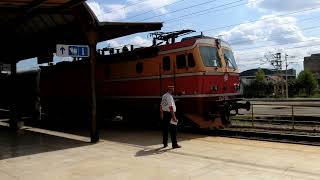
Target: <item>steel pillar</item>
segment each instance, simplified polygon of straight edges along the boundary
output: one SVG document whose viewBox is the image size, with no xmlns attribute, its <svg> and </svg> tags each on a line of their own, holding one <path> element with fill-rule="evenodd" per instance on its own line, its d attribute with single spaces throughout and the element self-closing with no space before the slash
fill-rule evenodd
<svg viewBox="0 0 320 180">
<path fill-rule="evenodd" d="M 16 77 L 17 71 L 16 66 L 16 62 L 14 62 L 11 64 L 10 85 L 10 114 L 9 127 L 14 130 L 16 130 L 20 129 L 23 125 L 22 121 L 19 121 L 18 108 L 18 104 L 19 100 L 17 97 L 17 91 L 16 84 L 17 86 Z"/>
<path fill-rule="evenodd" d="M 95 78 L 95 73 L 96 55 L 97 35 L 96 31 L 92 30 L 87 33 L 87 34 L 90 50 L 90 67 L 89 71 L 90 77 L 90 97 L 91 117 L 91 121 L 90 132 L 91 142 L 94 143 L 98 142 L 99 140 L 99 133 L 97 120 L 96 103 L 96 97 Z"/>
</svg>

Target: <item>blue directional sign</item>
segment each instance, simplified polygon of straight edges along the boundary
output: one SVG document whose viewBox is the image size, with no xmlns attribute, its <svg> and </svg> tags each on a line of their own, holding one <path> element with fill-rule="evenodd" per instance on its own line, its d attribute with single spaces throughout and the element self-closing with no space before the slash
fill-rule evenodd
<svg viewBox="0 0 320 180">
<path fill-rule="evenodd" d="M 56 54 L 57 56 L 66 57 L 89 57 L 89 47 L 85 45 L 68 45 L 58 44 L 56 47 Z"/>
</svg>

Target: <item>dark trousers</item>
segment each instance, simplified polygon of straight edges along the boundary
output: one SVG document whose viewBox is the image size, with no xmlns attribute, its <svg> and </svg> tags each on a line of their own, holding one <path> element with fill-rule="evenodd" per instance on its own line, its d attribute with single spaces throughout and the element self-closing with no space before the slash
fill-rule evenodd
<svg viewBox="0 0 320 180">
<path fill-rule="evenodd" d="M 163 144 L 166 145 L 168 144 L 168 131 L 170 131 L 170 134 L 172 145 L 176 145 L 177 143 L 177 137 L 176 139 L 177 133 L 177 126 L 170 123 L 172 116 L 170 112 L 163 111 Z"/>
</svg>

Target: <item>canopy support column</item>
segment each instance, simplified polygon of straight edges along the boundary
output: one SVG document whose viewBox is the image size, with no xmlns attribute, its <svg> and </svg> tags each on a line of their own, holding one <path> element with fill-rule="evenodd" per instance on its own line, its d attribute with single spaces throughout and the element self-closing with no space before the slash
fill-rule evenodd
<svg viewBox="0 0 320 180">
<path fill-rule="evenodd" d="M 97 110 L 96 105 L 97 107 L 96 98 L 95 76 L 96 58 L 96 51 L 97 39 L 97 35 L 96 31 L 92 30 L 90 30 L 87 34 L 90 50 L 90 70 L 89 68 L 90 74 L 90 99 L 91 115 L 90 132 L 91 142 L 94 143 L 98 142 L 99 140 L 99 133 L 97 119 Z"/>
<path fill-rule="evenodd" d="M 17 85 L 16 74 L 17 76 L 16 62 L 12 62 L 10 68 L 11 73 L 10 76 L 11 76 L 10 79 L 10 100 L 9 99 L 10 107 L 10 112 L 9 127 L 14 130 L 18 130 L 23 126 L 23 122 L 19 120 L 18 103 L 20 101 L 18 95 Z"/>
</svg>

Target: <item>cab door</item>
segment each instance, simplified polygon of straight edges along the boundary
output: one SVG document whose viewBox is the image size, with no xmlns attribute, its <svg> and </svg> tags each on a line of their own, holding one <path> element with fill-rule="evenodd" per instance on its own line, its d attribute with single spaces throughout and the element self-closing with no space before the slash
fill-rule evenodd
<svg viewBox="0 0 320 180">
<path fill-rule="evenodd" d="M 222 89 L 221 93 L 223 94 L 228 93 L 229 89 L 229 76 L 230 74 L 228 68 L 228 64 L 227 60 L 224 55 L 224 51 L 220 44 L 222 43 L 220 41 L 216 41 L 217 45 L 217 52 L 219 56 L 222 61 L 223 77 L 221 78 L 223 86 Z M 220 97 L 223 99 L 226 97 L 222 96 Z"/>
<path fill-rule="evenodd" d="M 239 77 L 237 74 L 237 67 L 232 51 L 228 49 L 222 48 L 223 59 L 225 63 L 224 84 L 225 83 L 224 93 L 235 93 L 237 90 L 237 84 L 239 84 Z"/>
</svg>

